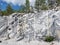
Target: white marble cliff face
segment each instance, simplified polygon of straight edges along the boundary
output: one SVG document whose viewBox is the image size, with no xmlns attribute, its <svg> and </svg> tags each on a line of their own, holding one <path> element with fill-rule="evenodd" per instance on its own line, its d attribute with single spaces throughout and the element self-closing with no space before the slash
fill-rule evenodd
<svg viewBox="0 0 60 45">
<path fill-rule="evenodd" d="M 9 28 L 11 28 L 11 30 L 7 29 L 7 32 L 8 34 L 7 35 L 9 35 L 10 38 L 15 38 L 16 37 L 16 40 L 25 39 L 29 41 L 31 40 L 40 40 L 43 39 L 44 36 L 46 36 L 46 35 L 55 36 L 58 35 L 59 38 L 60 40 L 60 35 L 59 34 L 60 34 L 60 10 L 59 11 L 55 11 L 55 10 L 41 11 L 41 12 L 36 12 L 36 13 L 29 13 L 29 14 L 24 14 L 24 15 L 16 14 L 15 17 L 14 17 L 13 18 L 11 17 L 12 15 L 8 17 L 11 17 L 11 18 L 8 19 L 8 26 L 9 26 Z M 14 24 L 13 25 L 10 25 L 10 22 L 14 21 Z M 17 18 L 19 20 L 15 21 L 15 18 Z M 15 28 L 12 28 L 12 26 L 14 26 Z M 19 17 L 18 15 L 20 15 Z M 17 15 L 17 16 L 16 15 Z M 17 16 L 18 16 L 18 17 Z M 15 25 L 15 26 L 14 25 Z"/>
<path fill-rule="evenodd" d="M 36 39 L 40 40 L 41 36 L 42 38 L 47 35 L 53 36 L 56 36 L 57 34 L 57 30 L 59 33 L 60 27 L 60 23 L 59 25 L 60 20 L 59 16 L 60 18 L 60 11 L 48 10 L 49 11 L 45 11 L 37 13 L 32 13 L 26 14 L 23 16 L 25 24 L 25 30 L 24 28 L 25 32 L 25 35 L 29 40 Z"/>
</svg>

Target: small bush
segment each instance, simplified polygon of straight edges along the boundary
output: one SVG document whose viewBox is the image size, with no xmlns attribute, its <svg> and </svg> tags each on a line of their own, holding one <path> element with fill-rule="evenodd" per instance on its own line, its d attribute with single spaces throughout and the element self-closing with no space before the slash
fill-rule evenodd
<svg viewBox="0 0 60 45">
<path fill-rule="evenodd" d="M 52 36 L 46 36 L 44 41 L 49 42 L 53 41 L 55 38 Z"/>
<path fill-rule="evenodd" d="M 41 8 L 41 10 L 48 10 L 48 6 L 44 5 L 42 5 Z"/>
</svg>

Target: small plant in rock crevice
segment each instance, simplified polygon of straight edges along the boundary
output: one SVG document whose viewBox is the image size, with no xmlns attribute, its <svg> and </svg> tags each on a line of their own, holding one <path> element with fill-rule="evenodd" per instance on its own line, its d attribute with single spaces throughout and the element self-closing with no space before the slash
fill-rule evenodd
<svg viewBox="0 0 60 45">
<path fill-rule="evenodd" d="M 44 41 L 49 42 L 55 41 L 53 40 L 56 39 L 52 36 L 46 36 Z"/>
</svg>

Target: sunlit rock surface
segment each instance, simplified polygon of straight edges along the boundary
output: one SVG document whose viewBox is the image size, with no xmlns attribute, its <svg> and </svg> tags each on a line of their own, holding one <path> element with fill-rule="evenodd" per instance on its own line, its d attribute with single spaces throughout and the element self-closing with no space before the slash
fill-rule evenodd
<svg viewBox="0 0 60 45">
<path fill-rule="evenodd" d="M 1 20 L 0 20 L 0 26 L 1 28 L 0 28 L 0 32 L 1 34 L 0 35 L 1 35 L 0 37 L 1 37 L 0 40 L 2 41 L 3 44 L 4 45 L 4 43 L 6 43 L 6 45 L 9 45 L 11 41 L 11 45 L 18 45 L 20 44 L 23 45 L 24 42 L 26 45 L 29 45 L 29 43 L 27 43 L 27 42 L 30 42 L 31 45 L 35 45 L 35 41 L 34 40 L 36 40 L 37 42 L 36 42 L 37 44 L 36 45 L 40 45 L 40 43 L 42 41 L 45 43 L 41 43 L 41 45 L 45 44 L 45 45 L 48 45 L 48 43 L 47 43 L 43 41 L 43 39 L 46 36 L 50 35 L 50 36 L 54 36 L 54 37 L 57 36 L 57 41 L 59 41 L 60 40 L 60 35 L 59 35 L 60 34 L 60 10 L 56 11 L 56 10 L 46 10 L 46 11 L 35 12 L 36 13 L 20 14 L 20 13 L 14 13 L 10 15 L 11 16 L 1 17 Z M 56 44 L 56 45 L 59 45 L 59 44 Z M 3 25 L 2 27 L 1 25 Z M 55 42 L 54 42 L 55 45 Z M 12 42 L 14 42 L 12 43 Z M 15 43 L 17 43 L 15 44 Z M 10 40 L 9 39 L 10 39 Z M 40 41 L 40 42 L 39 42 Z M 26 42 L 26 43 L 25 43 Z M 14 43 L 14 44 L 13 43 Z M 46 44 L 45 44 L 46 43 Z M 49 44 L 50 45 L 50 44 Z"/>
</svg>

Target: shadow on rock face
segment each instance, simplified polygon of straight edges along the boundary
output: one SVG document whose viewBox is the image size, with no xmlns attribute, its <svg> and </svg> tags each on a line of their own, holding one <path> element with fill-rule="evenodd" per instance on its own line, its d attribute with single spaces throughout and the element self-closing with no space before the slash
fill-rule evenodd
<svg viewBox="0 0 60 45">
<path fill-rule="evenodd" d="M 1 41 L 0 41 L 1 44 L 3 42 Z"/>
</svg>

